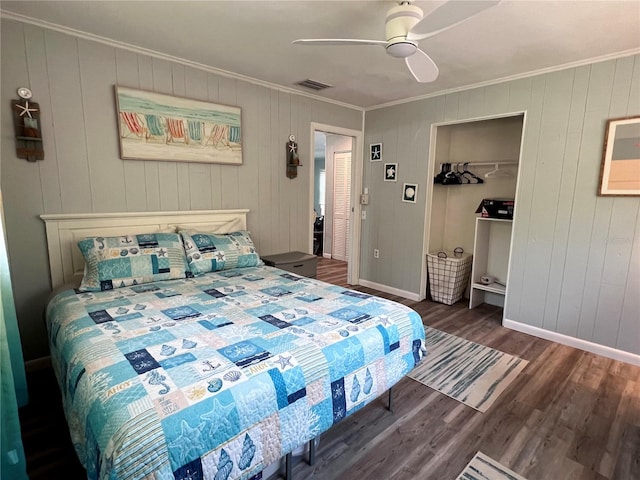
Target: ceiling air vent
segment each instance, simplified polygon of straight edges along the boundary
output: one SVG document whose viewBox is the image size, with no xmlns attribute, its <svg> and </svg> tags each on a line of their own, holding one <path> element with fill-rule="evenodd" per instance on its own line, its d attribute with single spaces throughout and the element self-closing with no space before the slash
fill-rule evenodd
<svg viewBox="0 0 640 480">
<path fill-rule="evenodd" d="M 332 87 L 332 85 L 325 84 L 320 82 L 309 79 L 307 79 L 302 81 L 296 82 L 296 84 L 313 90 L 317 91 Z"/>
</svg>

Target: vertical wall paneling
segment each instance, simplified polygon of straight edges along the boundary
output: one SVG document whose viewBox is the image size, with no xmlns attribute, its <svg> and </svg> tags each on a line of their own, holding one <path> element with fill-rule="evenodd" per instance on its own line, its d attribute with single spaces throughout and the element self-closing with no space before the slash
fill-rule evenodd
<svg viewBox="0 0 640 480">
<path fill-rule="evenodd" d="M 410 118 L 406 119 L 399 118 L 399 126 L 394 155 L 384 158 L 380 169 L 380 176 L 384 188 L 391 183 L 384 181 L 384 162 L 391 162 L 398 163 L 398 169 L 403 171 L 402 178 L 409 182 L 417 182 L 424 167 L 418 164 L 417 137 L 419 130 L 419 122 L 414 121 Z M 411 272 L 411 264 L 417 260 L 406 255 L 396 255 L 406 248 L 414 251 L 419 248 L 422 243 L 422 237 L 412 232 L 413 226 L 398 225 L 390 232 L 390 243 L 386 249 L 385 255 L 393 255 L 394 261 L 389 263 L 390 267 L 389 277 L 392 285 L 396 285 L 403 290 L 408 290 L 416 280 L 408 278 L 407 272 Z M 396 199 L 389 202 L 390 210 L 390 219 L 402 218 L 402 211 L 409 209 L 414 210 L 412 213 L 423 208 L 426 188 L 418 188 L 416 204 L 406 203 L 397 200 L 402 198 L 402 191 L 398 193 Z"/>
<path fill-rule="evenodd" d="M 536 305 L 544 305 L 549 282 L 554 233 L 554 223 L 550 221 L 550 215 L 557 207 L 562 177 L 563 157 L 570 106 L 571 94 L 574 74 L 572 70 L 565 70 L 548 75 L 544 98 L 542 102 L 542 114 L 546 120 L 541 124 L 535 174 L 533 178 L 533 196 L 537 199 L 532 206 L 528 224 L 528 248 L 525 269 L 527 273 L 524 278 L 522 287 L 525 293 L 521 301 L 521 310 L 534 311 Z M 532 320 L 538 328 L 543 326 L 543 316 L 537 315 Z M 540 263 L 541 258 L 549 259 Z"/>
<path fill-rule="evenodd" d="M 271 196 L 277 192 L 272 191 L 271 174 L 276 175 L 278 172 L 272 169 L 270 164 L 271 158 L 271 154 L 268 147 L 271 136 L 271 99 L 270 92 L 264 87 L 258 87 L 258 105 L 257 114 L 258 118 L 257 133 L 257 140 L 259 147 L 256 153 L 258 176 L 258 191 L 252 193 L 258 197 L 260 205 L 264 208 L 267 207 L 271 208 Z M 256 246 L 260 252 L 274 252 L 274 244 L 271 237 L 272 223 L 270 216 L 264 215 L 260 215 L 258 219 L 260 235 Z"/>
<path fill-rule="evenodd" d="M 212 208 L 217 209 L 222 208 L 222 174 L 221 176 L 222 165 L 217 164 L 213 164 L 210 169 L 211 187 L 211 196 Z M 207 93 L 209 101 L 216 103 L 220 103 L 219 96 L 219 77 L 212 74 L 207 74 Z"/>
<path fill-rule="evenodd" d="M 597 306 L 593 337 L 595 342 L 606 345 L 615 347 L 618 334 L 616 327 L 611 329 L 611 325 L 618 325 L 620 321 L 628 276 L 634 274 L 629 271 L 633 244 L 633 238 L 636 226 L 634 221 L 638 216 L 639 205 L 633 198 L 613 198 L 613 202 L 607 237 L 599 298 Z"/>
<path fill-rule="evenodd" d="M 556 167 L 556 174 L 560 174 L 560 189 L 557 202 L 551 255 L 543 321 L 543 328 L 555 331 L 567 335 L 575 335 L 577 328 L 578 316 L 567 317 L 559 321 L 559 307 L 563 293 L 562 289 L 563 285 L 565 264 L 569 247 L 568 242 L 570 221 L 574 205 L 574 197 L 582 131 L 589 77 L 590 71 L 589 67 L 582 67 L 575 70 L 570 101 L 570 108 L 565 137 L 565 142 L 562 161 Z M 560 157 L 556 157 L 556 163 L 560 161 Z"/>
<path fill-rule="evenodd" d="M 626 351 L 635 352 L 640 352 L 640 329 L 638 323 L 638 312 L 640 312 L 640 278 L 640 212 L 636 220 L 636 229 L 632 241 L 632 249 L 629 264 L 627 280 L 616 344 L 620 348 Z M 634 61 L 631 85 L 626 115 L 630 116 L 640 114 L 640 60 L 639 56 L 633 56 Z"/>
<path fill-rule="evenodd" d="M 443 120 L 444 122 L 451 121 L 458 119 L 460 93 L 452 93 L 445 96 L 445 108 Z"/>
<path fill-rule="evenodd" d="M 189 198 L 187 208 L 195 210 L 211 209 L 211 177 L 210 173 L 211 169 L 211 164 L 201 163 L 187 163 L 187 169 L 186 173 L 187 177 L 186 183 L 188 186 Z M 203 101 L 208 101 L 208 94 L 207 77 L 206 72 L 189 67 L 185 67 L 185 97 Z"/>
<path fill-rule="evenodd" d="M 604 135 L 605 121 L 609 114 L 615 68 L 615 61 L 592 65 L 590 84 L 590 101 L 587 107 L 584 131 L 590 133 L 591 147 L 588 152 L 583 152 L 583 159 L 587 162 L 581 172 L 583 189 L 576 191 L 576 199 L 581 208 L 591 213 L 590 217 L 591 227 L 585 237 L 587 250 L 587 255 L 582 260 L 586 265 L 578 329 L 578 337 L 592 339 L 595 328 L 595 320 L 600 289 L 613 202 L 613 197 L 597 197 L 592 193 L 597 191 Z"/>
<path fill-rule="evenodd" d="M 45 155 L 46 161 L 37 162 L 39 171 L 40 185 L 44 210 L 47 213 L 60 213 L 62 209 L 61 194 L 57 154 L 55 139 L 53 132 L 53 118 L 51 110 L 51 96 L 49 87 L 45 45 L 43 31 L 30 25 L 24 24 L 25 56 L 27 60 L 28 76 L 28 86 L 34 93 L 34 97 L 40 106 L 40 128 L 44 141 Z"/>
<path fill-rule="evenodd" d="M 380 140 L 382 144 L 382 161 L 369 163 L 373 176 L 372 186 L 369 197 L 376 196 L 376 210 L 380 213 L 371 220 L 372 228 L 378 228 L 378 225 L 387 225 L 388 227 L 380 230 L 378 234 L 378 244 L 372 247 L 380 250 L 380 258 L 376 259 L 372 257 L 373 252 L 368 253 L 369 257 L 373 263 L 375 273 L 381 284 L 392 285 L 392 279 L 391 275 L 393 251 L 393 238 L 396 233 L 395 218 L 410 218 L 412 204 L 400 203 L 402 196 L 402 183 L 398 189 L 389 190 L 385 184 L 383 177 L 384 162 L 394 162 L 398 161 L 399 165 L 400 178 L 404 178 L 406 182 L 411 182 L 410 177 L 402 172 L 406 168 L 408 172 L 411 167 L 407 162 L 398 158 L 398 141 L 399 131 L 402 127 L 402 118 L 397 108 L 387 113 L 392 117 L 392 122 L 397 128 L 383 132 Z M 407 224 L 402 221 L 403 236 L 407 235 Z M 395 203 L 398 203 L 398 212 L 394 216 Z"/>
<path fill-rule="evenodd" d="M 221 178 L 222 208 L 231 208 L 238 205 L 242 205 L 241 195 L 246 192 L 240 192 L 238 186 L 238 166 L 221 165 Z M 234 79 L 226 77 L 220 77 L 218 85 L 219 97 L 219 103 L 234 106 L 238 105 L 237 94 L 237 87 L 238 81 Z"/>
<path fill-rule="evenodd" d="M 291 118 L 290 114 L 291 100 L 289 94 L 282 92 L 278 92 L 278 118 L 277 123 L 279 126 L 278 138 L 280 141 L 279 155 L 281 168 L 281 174 L 278 176 L 280 193 L 279 200 L 277 207 L 279 213 L 278 228 L 278 238 L 277 243 L 285 249 L 285 251 L 290 250 L 290 213 L 292 206 L 292 191 L 295 187 L 295 182 L 300 181 L 301 169 L 298 169 L 298 177 L 294 180 L 287 177 L 285 173 L 285 158 L 286 146 L 291 130 Z"/>
<path fill-rule="evenodd" d="M 495 85 L 487 86 L 485 89 L 485 94 L 484 101 L 485 105 L 484 112 L 485 115 L 497 115 L 508 111 L 509 99 L 509 84 L 501 83 Z"/>
<path fill-rule="evenodd" d="M 297 189 L 297 198 L 303 198 L 309 194 L 310 189 L 315 188 L 309 183 L 310 171 L 313 167 L 313 159 L 308 157 L 311 147 L 315 143 L 310 131 L 311 117 L 310 99 L 302 97 L 295 97 L 294 100 L 297 104 L 297 129 L 298 147 L 301 160 L 304 166 L 301 171 L 301 175 L 307 179 L 303 182 L 298 182 Z M 312 218 L 312 213 L 308 210 L 306 202 L 297 202 L 297 214 L 293 220 L 300 225 L 306 225 L 306 228 L 297 229 L 299 234 L 293 249 L 301 251 L 307 251 L 311 242 L 313 226 L 310 222 L 310 218 Z"/>
<path fill-rule="evenodd" d="M 298 204 L 295 200 L 298 196 L 298 190 L 300 186 L 308 183 L 308 177 L 306 169 L 302 167 L 298 169 L 298 177 L 291 183 L 290 188 L 289 220 L 292 224 L 296 222 L 298 217 Z M 295 96 L 290 95 L 289 116 L 289 131 L 295 138 L 298 145 L 298 151 L 300 159 L 300 163 L 304 164 L 303 160 L 306 156 L 302 148 L 300 134 L 298 130 L 298 103 Z M 289 228 L 289 244 L 291 250 L 298 250 L 298 234 L 303 232 L 303 229 Z M 307 161 L 307 169 L 310 164 Z M 310 187 L 308 184 L 307 192 Z"/>
<path fill-rule="evenodd" d="M 259 162 L 257 154 L 259 147 L 258 141 L 259 137 L 259 123 L 258 88 L 254 85 L 242 82 L 238 83 L 238 100 L 242 110 L 242 143 L 244 163 L 241 167 L 237 167 L 238 173 L 238 183 L 239 195 L 238 204 L 250 210 L 247 221 L 252 237 L 259 238 L 261 234 L 258 214 L 260 207 L 258 192 L 259 188 Z"/>
<path fill-rule="evenodd" d="M 139 211 L 147 209 L 147 197 L 145 171 L 145 162 L 141 160 L 127 160 L 122 161 L 126 204 L 127 211 Z M 125 50 L 115 49 L 116 73 L 116 85 L 133 88 L 140 88 L 140 77 L 138 65 L 138 54 Z M 116 117 L 114 112 L 114 122 L 120 122 Z M 113 93 L 115 102 L 115 89 Z"/>
<path fill-rule="evenodd" d="M 515 205 L 515 217 L 512 236 L 512 247 L 509 278 L 509 292 L 505 302 L 505 318 L 521 318 L 527 314 L 520 311 L 520 303 L 527 293 L 524 289 L 525 269 L 528 240 L 530 232 L 527 220 L 523 222 L 518 219 L 526 219 L 530 217 L 533 201 L 533 190 L 539 144 L 538 140 L 540 133 L 543 115 L 541 107 L 544 97 L 546 77 L 537 77 L 532 80 L 530 91 L 520 90 L 526 97 L 530 105 L 535 105 L 539 108 L 527 109 L 527 113 L 523 145 L 519 167 L 519 190 Z M 533 319 L 540 326 L 542 318 Z M 511 305 L 517 306 L 515 312 L 511 309 Z M 513 96 L 510 101 L 514 101 Z"/>
<path fill-rule="evenodd" d="M 640 351 L 640 328 L 638 328 L 638 313 L 640 310 L 640 295 L 637 294 L 640 290 L 640 255 L 640 241 L 636 240 L 640 237 L 640 212 L 636 218 L 634 238 L 632 245 L 632 249 L 628 267 L 628 275 L 625 289 L 620 322 L 617 331 L 616 346 L 620 349 L 631 352 L 636 352 Z"/>
<path fill-rule="evenodd" d="M 90 176 L 87 153 L 85 122 L 82 100 L 78 50 L 78 39 L 52 31 L 45 31 L 45 35 L 52 114 L 54 118 L 65 119 L 65 121 L 54 121 L 54 133 L 56 140 L 56 149 L 59 159 L 66 159 L 59 165 L 62 207 L 65 212 L 75 213 L 93 209 Z"/>
<path fill-rule="evenodd" d="M 595 342 L 610 346 L 615 346 L 617 338 L 617 329 L 610 328 L 609 321 L 618 326 L 620 320 L 627 275 L 620 275 L 620 272 L 628 271 L 628 267 L 632 248 L 635 225 L 630 219 L 637 217 L 638 207 L 638 202 L 631 198 L 612 198 L 608 227 L 604 249 L 603 267 L 600 280 L 600 288 L 594 325 L 593 336 Z M 634 62 L 634 57 L 628 57 L 616 61 L 609 112 L 609 118 L 617 118 L 626 116 L 628 107 Z"/>
<path fill-rule="evenodd" d="M 281 192 L 281 177 L 285 176 L 284 167 L 284 146 L 281 140 L 281 130 L 278 123 L 279 118 L 279 92 L 272 90 L 270 93 L 270 118 L 269 123 L 271 130 L 270 137 L 276 140 L 269 143 L 269 167 L 271 171 L 271 184 L 270 188 L 274 194 L 272 197 L 272 201 L 269 205 L 273 212 L 269 230 L 269 235 L 272 248 L 276 248 L 278 253 L 288 251 L 288 245 L 284 246 L 279 244 L 280 236 L 279 230 L 280 226 L 280 195 L 276 195 L 275 192 Z"/>
<path fill-rule="evenodd" d="M 190 189 L 190 184 L 189 163 L 183 162 L 176 162 L 178 197 L 178 210 L 186 210 L 190 209 L 191 198 Z M 172 64 L 172 68 L 173 94 L 182 97 L 187 97 L 186 90 L 186 81 L 185 66 L 177 64 Z"/>
<path fill-rule="evenodd" d="M 104 211 L 143 211 L 232 208 L 249 208 L 248 225 L 260 254 L 272 254 L 294 249 L 307 250 L 310 237 L 309 179 L 304 165 L 294 181 L 285 177 L 285 144 L 290 133 L 296 134 L 303 157 L 309 152 L 310 121 L 356 130 L 362 129 L 362 111 L 333 105 L 187 66 L 38 27 L 2 19 L 1 83 L 2 101 L 7 106 L 20 86 L 30 87 L 42 109 L 41 118 L 46 160 L 34 163 L 16 158 L 10 109 L 2 109 L 1 176 L 12 277 L 25 360 L 48 355 L 46 332 L 41 313 L 50 288 L 44 227 L 40 214 Z M 243 121 L 243 164 L 239 166 L 202 163 L 120 159 L 114 89 L 117 85 L 242 107 Z"/>
<path fill-rule="evenodd" d="M 167 211 L 172 211 L 179 210 L 178 191 L 178 182 L 176 162 L 164 161 L 158 161 L 158 181 L 160 200 L 160 210 Z M 173 95 L 173 66 L 170 62 L 154 58 L 152 59 L 153 75 L 153 90 L 159 93 Z"/>
<path fill-rule="evenodd" d="M 79 38 L 78 43 L 83 115 L 85 128 L 87 155 L 90 175 L 93 212 L 126 211 L 126 204 L 123 163 L 119 156 L 118 135 L 113 86 L 116 82 L 115 52 L 114 48 Z"/>
<path fill-rule="evenodd" d="M 151 211 L 158 211 L 161 209 L 160 200 L 159 162 L 144 161 L 145 181 L 145 187 L 147 202 L 147 208 Z M 138 55 L 138 64 L 140 88 L 151 91 L 154 90 L 154 63 L 152 58 L 144 55 Z"/>
</svg>

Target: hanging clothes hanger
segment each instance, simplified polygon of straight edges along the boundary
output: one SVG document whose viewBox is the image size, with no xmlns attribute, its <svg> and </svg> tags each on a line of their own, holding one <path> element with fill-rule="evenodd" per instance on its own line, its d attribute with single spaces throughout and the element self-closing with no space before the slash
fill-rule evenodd
<svg viewBox="0 0 640 480">
<path fill-rule="evenodd" d="M 495 177 L 498 178 L 507 178 L 512 176 L 510 173 L 505 170 L 500 170 L 499 165 L 500 164 L 496 163 L 495 168 L 491 171 L 485 174 L 485 178 Z"/>
<path fill-rule="evenodd" d="M 446 174 L 450 171 L 451 164 L 449 163 L 442 163 L 441 166 L 441 170 L 434 178 L 434 184 L 442 184 Z"/>
<path fill-rule="evenodd" d="M 460 178 L 459 173 L 455 171 L 451 168 L 445 175 L 442 181 L 443 186 L 444 185 L 454 185 L 461 184 L 462 182 Z"/>
<path fill-rule="evenodd" d="M 480 178 L 470 171 L 468 169 L 469 162 L 465 162 L 463 165 L 463 169 L 462 176 L 468 180 L 468 182 L 466 183 L 479 184 L 484 183 L 484 179 Z"/>
</svg>

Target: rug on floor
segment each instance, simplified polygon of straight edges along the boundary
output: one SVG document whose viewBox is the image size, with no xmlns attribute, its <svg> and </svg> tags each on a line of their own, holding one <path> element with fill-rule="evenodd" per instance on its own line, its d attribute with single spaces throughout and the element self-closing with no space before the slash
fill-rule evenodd
<svg viewBox="0 0 640 480">
<path fill-rule="evenodd" d="M 492 459 L 481 452 L 477 452 L 473 458 L 457 478 L 456 480 L 527 480 L 521 476 Z"/>
<path fill-rule="evenodd" d="M 430 327 L 425 327 L 427 354 L 418 366 L 409 373 L 409 377 L 473 408 L 482 412 L 487 410 L 525 367 L 528 361 L 438 330 Z"/>
</svg>

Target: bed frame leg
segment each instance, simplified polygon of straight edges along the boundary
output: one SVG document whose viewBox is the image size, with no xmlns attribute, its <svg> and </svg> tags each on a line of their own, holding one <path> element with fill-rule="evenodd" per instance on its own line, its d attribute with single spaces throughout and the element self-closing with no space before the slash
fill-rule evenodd
<svg viewBox="0 0 640 480">
<path fill-rule="evenodd" d="M 285 460 L 285 479 L 288 480 L 292 480 L 292 454 L 291 452 L 286 455 Z"/>
<path fill-rule="evenodd" d="M 309 455 L 308 462 L 311 467 L 315 464 L 316 454 L 316 443 L 315 438 L 310 440 L 309 445 Z"/>
<path fill-rule="evenodd" d="M 388 393 L 388 410 L 391 412 L 393 412 L 393 403 L 392 388 L 389 388 Z"/>
</svg>

